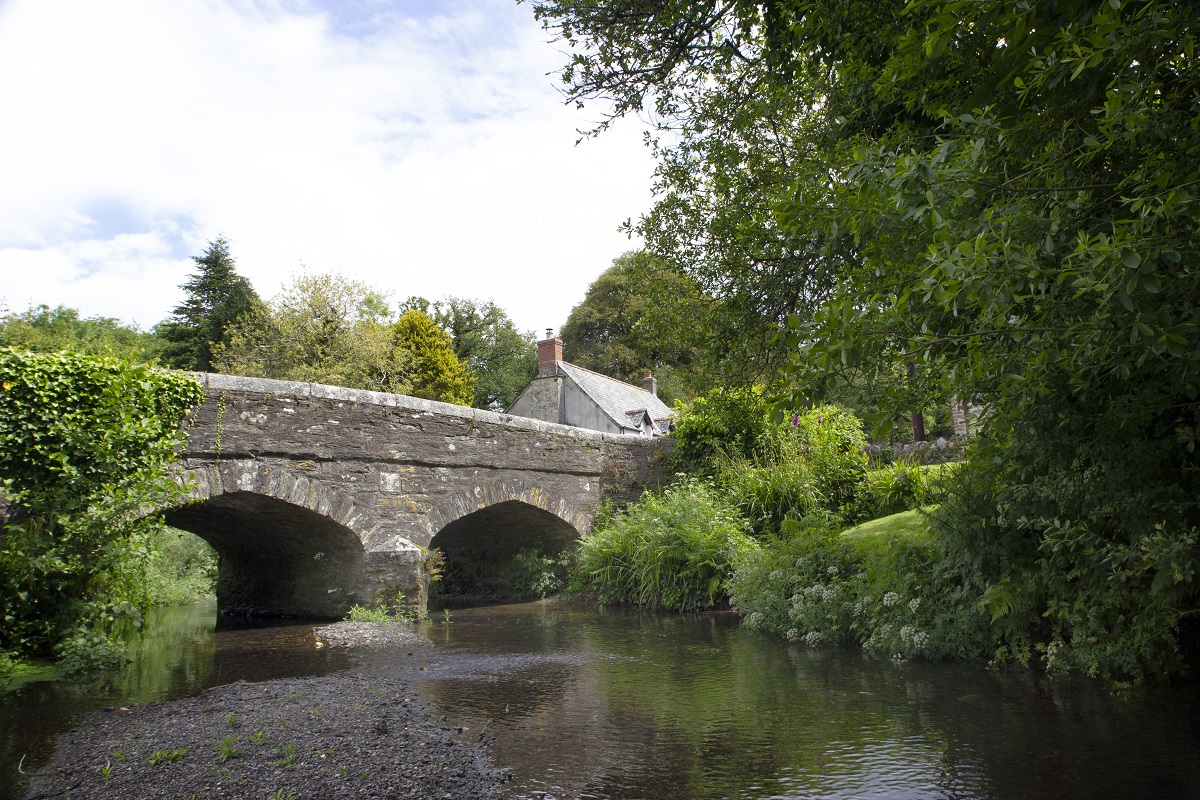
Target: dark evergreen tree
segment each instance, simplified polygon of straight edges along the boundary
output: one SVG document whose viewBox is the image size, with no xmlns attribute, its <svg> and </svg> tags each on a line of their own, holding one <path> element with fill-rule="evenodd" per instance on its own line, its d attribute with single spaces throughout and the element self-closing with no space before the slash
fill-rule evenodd
<svg viewBox="0 0 1200 800">
<path fill-rule="evenodd" d="M 199 371 L 211 371 L 212 345 L 223 341 L 228 330 L 235 320 L 260 301 L 249 282 L 235 272 L 236 261 L 230 254 L 228 241 L 222 234 L 209 243 L 204 255 L 192 257 L 198 268 L 181 287 L 187 294 L 186 300 L 173 310 L 171 319 L 159 325 L 159 332 L 168 343 L 161 358 L 168 366 Z"/>
</svg>

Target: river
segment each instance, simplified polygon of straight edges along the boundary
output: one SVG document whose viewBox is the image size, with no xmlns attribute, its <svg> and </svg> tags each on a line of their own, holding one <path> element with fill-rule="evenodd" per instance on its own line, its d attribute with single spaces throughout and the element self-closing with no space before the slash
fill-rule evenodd
<svg viewBox="0 0 1200 800">
<path fill-rule="evenodd" d="M 437 646 L 417 688 L 433 713 L 494 738 L 489 751 L 514 777 L 505 790 L 511 797 L 588 798 L 1200 798 L 1200 694 L 1195 686 L 1152 689 L 1121 699 L 1086 681 L 1048 681 L 1024 672 L 997 674 L 976 666 L 894 662 L 840 649 L 810 649 L 741 628 L 732 614 L 664 615 L 541 602 L 457 610 L 420 628 Z M 385 652 L 351 655 L 315 647 L 310 625 L 215 631 L 212 605 L 155 612 L 128 668 L 99 682 L 33 684 L 0 699 L 0 797 L 20 797 L 15 766 L 24 755 L 26 772 L 46 761 L 56 735 L 89 710 L 169 699 L 231 681 L 320 674 L 391 657 Z"/>
</svg>

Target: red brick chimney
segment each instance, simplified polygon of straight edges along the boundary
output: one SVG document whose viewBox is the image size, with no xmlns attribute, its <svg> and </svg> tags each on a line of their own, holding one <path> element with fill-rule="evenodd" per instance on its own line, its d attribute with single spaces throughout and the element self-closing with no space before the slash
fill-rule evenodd
<svg viewBox="0 0 1200 800">
<path fill-rule="evenodd" d="M 553 329 L 547 328 L 546 333 L 546 339 L 537 342 L 539 367 L 538 372 L 538 377 L 554 376 L 557 372 L 557 363 L 562 361 L 563 347 L 563 341 L 553 336 Z"/>
<path fill-rule="evenodd" d="M 647 369 L 645 377 L 642 382 L 642 387 L 651 394 L 657 396 L 657 381 L 653 376 L 651 371 Z"/>
</svg>

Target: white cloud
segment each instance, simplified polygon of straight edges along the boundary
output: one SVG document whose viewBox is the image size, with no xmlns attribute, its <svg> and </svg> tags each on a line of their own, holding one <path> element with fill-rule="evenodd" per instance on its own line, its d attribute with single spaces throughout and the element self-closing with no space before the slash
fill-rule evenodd
<svg viewBox="0 0 1200 800">
<path fill-rule="evenodd" d="M 562 59 L 533 21 L 530 9 L 505 0 L 387 4 L 365 0 L 330 14 L 313 5 L 249 1 L 155 0 L 10 0 L 0 8 L 0 104 L 11 123 L 0 131 L 0 296 L 13 308 L 45 302 L 151 325 L 176 305 L 193 256 L 218 232 L 227 234 L 241 271 L 267 297 L 304 262 L 312 270 L 341 272 L 403 296 L 494 298 L 525 329 L 559 325 L 596 275 L 631 244 L 614 228 L 648 207 L 651 162 L 636 125 L 628 124 L 577 147 L 575 130 L 592 120 L 562 105 L 551 81 Z"/>
</svg>

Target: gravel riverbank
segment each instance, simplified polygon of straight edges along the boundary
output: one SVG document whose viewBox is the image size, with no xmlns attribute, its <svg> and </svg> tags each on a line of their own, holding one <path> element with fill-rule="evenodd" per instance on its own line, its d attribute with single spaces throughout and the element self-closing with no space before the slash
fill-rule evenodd
<svg viewBox="0 0 1200 800">
<path fill-rule="evenodd" d="M 479 733 L 451 728 L 425 711 L 412 687 L 412 674 L 433 656 L 424 640 L 399 627 L 365 623 L 341 623 L 317 630 L 317 641 L 326 646 L 398 648 L 389 668 L 347 672 L 318 677 L 225 685 L 186 699 L 94 713 L 59 739 L 54 759 L 29 780 L 27 800 L 65 796 L 120 800 L 205 798 L 335 800 L 342 798 L 495 798 L 506 777 L 478 743 Z"/>
</svg>

